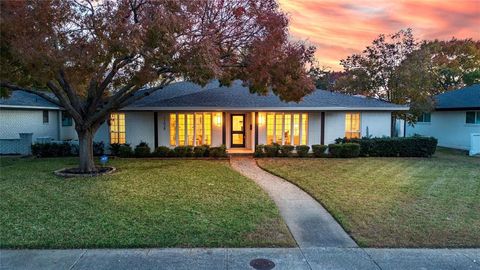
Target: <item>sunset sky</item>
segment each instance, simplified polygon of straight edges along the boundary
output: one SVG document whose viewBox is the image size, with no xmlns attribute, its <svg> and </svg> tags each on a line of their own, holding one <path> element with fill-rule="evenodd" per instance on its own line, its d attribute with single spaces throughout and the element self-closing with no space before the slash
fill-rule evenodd
<svg viewBox="0 0 480 270">
<path fill-rule="evenodd" d="M 317 47 L 316 57 L 320 65 L 327 66 L 335 70 L 342 70 L 338 61 L 353 53 L 360 52 L 376 37 L 382 33 L 389 34 L 408 27 L 413 29 L 415 37 L 419 39 L 449 39 L 453 37 L 480 39 L 480 0 L 392 0 L 388 1 L 370 0 L 279 0 L 281 8 L 289 14 L 290 22 L 290 32 L 294 39 L 306 40 Z"/>
</svg>

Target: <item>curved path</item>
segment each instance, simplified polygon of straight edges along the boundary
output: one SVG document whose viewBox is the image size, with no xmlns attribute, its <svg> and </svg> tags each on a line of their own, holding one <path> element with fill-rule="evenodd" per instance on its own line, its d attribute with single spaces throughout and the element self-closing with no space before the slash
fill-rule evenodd
<svg viewBox="0 0 480 270">
<path fill-rule="evenodd" d="M 336 221 L 318 202 L 305 192 L 293 184 L 281 178 L 271 174 L 258 167 L 255 160 L 251 157 L 239 156 L 232 156 L 230 160 L 231 166 L 240 173 L 256 182 L 259 186 L 267 192 L 277 205 L 281 214 L 300 248 L 317 247 L 357 247 L 357 245 Z"/>
</svg>

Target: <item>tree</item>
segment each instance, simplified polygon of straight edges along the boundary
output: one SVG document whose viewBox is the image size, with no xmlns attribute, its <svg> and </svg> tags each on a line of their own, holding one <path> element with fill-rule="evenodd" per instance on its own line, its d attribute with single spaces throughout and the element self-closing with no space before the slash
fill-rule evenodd
<svg viewBox="0 0 480 270">
<path fill-rule="evenodd" d="M 354 54 L 340 61 L 341 65 L 344 67 L 345 75 L 337 81 L 338 83 L 335 87 L 337 90 L 354 94 L 360 94 L 374 97 L 397 103 L 402 97 L 395 92 L 395 89 L 391 89 L 389 84 L 392 76 L 395 70 L 408 55 L 418 47 L 417 42 L 415 40 L 411 29 L 404 29 L 392 35 L 387 35 L 381 34 L 360 54 Z"/>
<path fill-rule="evenodd" d="M 327 67 L 321 67 L 317 65 L 315 65 L 310 68 L 309 73 L 310 76 L 314 81 L 316 88 L 319 89 L 333 91 L 336 81 L 344 75 L 345 74 L 341 71 L 333 71 L 331 70 Z"/>
<path fill-rule="evenodd" d="M 101 124 L 107 120 L 109 114 L 142 98 L 178 79 L 186 79 L 203 85 L 216 77 L 225 85 L 236 79 L 243 80 L 253 93 L 266 94 L 270 89 L 283 100 L 297 101 L 313 90 L 314 86 L 304 67 L 312 61 L 314 48 L 288 39 L 288 21 L 286 16 L 279 8 L 275 0 L 207 0 L 201 1 L 179 0 L 115 0 L 33 0 L 28 1 L 2 1 L 0 34 L 2 67 L 1 74 L 1 88 L 12 90 L 21 90 L 37 94 L 63 107 L 73 118 L 80 145 L 80 162 L 79 167 L 82 172 L 95 171 L 92 149 L 93 136 Z M 45 92 L 37 90 L 51 91 L 56 98 L 52 97 Z"/>
</svg>

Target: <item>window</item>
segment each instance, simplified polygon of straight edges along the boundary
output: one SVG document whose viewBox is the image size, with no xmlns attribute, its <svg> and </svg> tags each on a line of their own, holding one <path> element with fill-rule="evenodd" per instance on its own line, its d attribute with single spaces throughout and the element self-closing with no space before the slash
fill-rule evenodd
<svg viewBox="0 0 480 270">
<path fill-rule="evenodd" d="M 47 110 L 43 110 L 43 122 L 44 124 L 49 123 L 49 111 Z"/>
<path fill-rule="evenodd" d="M 267 113 L 267 124 L 266 122 L 267 130 L 267 144 L 277 143 L 285 145 L 287 144 L 298 145 L 303 144 L 301 145 L 307 144 L 308 126 L 308 114 L 306 113 L 301 114 L 297 113 Z"/>
<path fill-rule="evenodd" d="M 345 124 L 345 137 L 349 139 L 354 138 L 360 138 L 360 133 L 361 135 L 360 128 L 360 113 L 346 113 Z"/>
<path fill-rule="evenodd" d="M 73 123 L 72 118 L 68 112 L 63 111 L 61 112 L 62 114 L 62 126 L 66 127 L 67 126 L 72 126 Z"/>
<path fill-rule="evenodd" d="M 110 116 L 110 142 L 111 144 L 115 143 L 124 144 L 126 143 L 125 120 L 125 114 L 123 113 L 112 113 Z"/>
<path fill-rule="evenodd" d="M 466 123 L 469 124 L 480 124 L 480 111 L 470 111 L 466 112 Z"/>
<path fill-rule="evenodd" d="M 422 123 L 427 123 L 431 122 L 431 113 L 422 113 L 422 115 L 421 115 L 417 118 L 417 122 Z"/>
<path fill-rule="evenodd" d="M 211 133 L 212 113 L 170 113 L 170 146 L 183 146 L 188 145 L 195 146 L 204 144 L 209 145 L 211 144 Z"/>
</svg>

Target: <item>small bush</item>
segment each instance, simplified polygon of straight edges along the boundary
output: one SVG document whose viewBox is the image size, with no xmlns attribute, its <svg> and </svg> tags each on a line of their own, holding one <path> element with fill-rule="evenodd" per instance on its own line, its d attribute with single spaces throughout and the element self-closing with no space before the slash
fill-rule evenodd
<svg viewBox="0 0 480 270">
<path fill-rule="evenodd" d="M 169 149 L 169 151 L 167 153 L 167 157 L 176 157 L 176 151 L 173 149 Z"/>
<path fill-rule="evenodd" d="M 227 156 L 226 149 L 225 145 L 221 145 L 220 147 L 210 147 L 210 157 L 218 158 L 221 157 L 225 157 Z"/>
<path fill-rule="evenodd" d="M 151 152 L 150 148 L 146 142 L 141 142 L 135 147 L 134 152 L 136 157 L 146 157 L 150 156 Z"/>
<path fill-rule="evenodd" d="M 114 144 L 110 144 L 109 148 L 110 154 L 114 156 L 118 156 L 119 154 L 119 150 L 122 144 L 116 143 L 112 143 Z"/>
<path fill-rule="evenodd" d="M 204 146 L 195 146 L 193 149 L 193 156 L 196 157 L 204 157 L 206 151 L 206 147 Z"/>
<path fill-rule="evenodd" d="M 103 141 L 99 142 L 93 142 L 93 154 L 96 156 L 100 156 L 104 154 L 104 145 Z"/>
<path fill-rule="evenodd" d="M 286 157 L 288 157 L 292 156 L 292 153 L 295 148 L 294 146 L 290 145 L 281 145 L 279 148 L 279 156 Z"/>
<path fill-rule="evenodd" d="M 31 149 L 32 151 L 32 155 L 39 157 L 58 157 L 71 156 L 72 154 L 72 149 L 70 144 L 65 142 L 66 143 L 38 143 L 32 144 Z"/>
<path fill-rule="evenodd" d="M 339 158 L 349 158 L 358 157 L 360 152 L 360 145 L 357 143 L 344 143 L 340 144 L 331 144 L 328 146 L 329 152 L 330 153 L 332 157 Z"/>
<path fill-rule="evenodd" d="M 307 157 L 308 155 L 308 154 L 310 147 L 306 145 L 298 145 L 300 146 L 296 146 L 295 149 L 297 153 L 298 157 Z"/>
<path fill-rule="evenodd" d="M 312 145 L 313 156 L 314 155 L 316 157 L 326 157 L 327 155 L 326 151 L 327 149 L 327 145 Z"/>
<path fill-rule="evenodd" d="M 191 157 L 193 154 L 193 147 L 189 146 L 178 146 L 174 148 L 176 158 L 177 157 Z"/>
<path fill-rule="evenodd" d="M 158 146 L 154 151 L 153 155 L 157 157 L 168 157 L 168 155 L 171 150 L 169 147 L 163 146 Z"/>
<path fill-rule="evenodd" d="M 123 158 L 130 157 L 133 155 L 133 151 L 129 144 L 121 144 L 118 150 L 118 156 Z"/>
<path fill-rule="evenodd" d="M 268 157 L 274 157 L 278 156 L 280 148 L 280 145 L 276 143 L 274 143 L 270 145 L 265 145 L 264 147 L 265 155 Z"/>
<path fill-rule="evenodd" d="M 263 145 L 256 145 L 255 148 L 254 157 L 264 157 L 265 155 L 265 145 L 261 144 Z"/>
<path fill-rule="evenodd" d="M 209 154 L 210 146 L 205 144 L 206 145 L 201 145 L 204 147 L 205 147 L 204 157 L 209 157 Z"/>
</svg>

